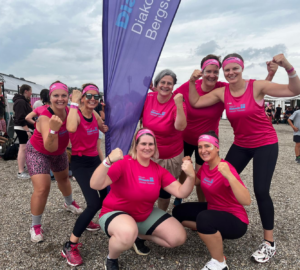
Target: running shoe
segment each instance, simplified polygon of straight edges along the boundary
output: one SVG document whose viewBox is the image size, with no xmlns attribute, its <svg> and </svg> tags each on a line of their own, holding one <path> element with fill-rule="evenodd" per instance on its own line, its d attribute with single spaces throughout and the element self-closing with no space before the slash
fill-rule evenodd
<svg viewBox="0 0 300 270">
<path fill-rule="evenodd" d="M 264 263 L 268 261 L 275 255 L 276 251 L 276 246 L 274 241 L 274 247 L 272 247 L 270 243 L 266 241 L 264 241 L 259 247 L 257 251 L 256 251 L 252 254 L 251 259 L 255 261 L 260 263 Z"/>
<path fill-rule="evenodd" d="M 298 158 L 297 161 L 298 165 L 300 162 L 300 158 Z"/>
<path fill-rule="evenodd" d="M 175 198 L 174 203 L 173 202 L 174 207 L 181 204 L 182 203 L 182 199 L 180 198 Z"/>
<path fill-rule="evenodd" d="M 82 213 L 83 211 L 80 207 L 75 201 L 74 199 L 71 205 L 67 205 L 65 202 L 64 205 L 65 210 L 69 211 L 75 214 L 79 214 L 78 215 Z"/>
<path fill-rule="evenodd" d="M 119 270 L 118 259 L 110 259 L 106 258 L 104 263 L 105 269 L 106 270 Z"/>
<path fill-rule="evenodd" d="M 91 221 L 87 227 L 86 230 L 91 231 L 96 231 L 101 229 L 99 228 L 101 228 L 99 224 L 95 223 L 92 221 Z"/>
<path fill-rule="evenodd" d="M 149 247 L 145 245 L 145 241 L 147 241 L 139 238 L 136 238 L 135 243 L 134 242 L 133 247 L 135 251 L 138 255 L 144 255 L 144 256 L 149 254 L 150 253 L 150 249 Z"/>
<path fill-rule="evenodd" d="M 227 264 L 226 265 L 226 261 L 225 258 L 223 263 L 222 261 L 222 263 L 212 258 L 204 267 L 204 268 L 201 269 L 204 270 L 229 270 L 229 268 Z"/>
<path fill-rule="evenodd" d="M 30 179 L 30 175 L 28 173 L 24 172 L 20 173 L 17 174 L 18 179 L 22 179 L 27 180 L 25 179 Z"/>
<path fill-rule="evenodd" d="M 82 246 L 82 244 L 80 243 L 75 244 L 77 245 L 72 244 L 71 245 L 69 241 L 67 242 L 66 242 L 61 253 L 62 256 L 67 259 L 67 263 L 72 266 L 77 266 L 82 264 L 83 262 L 83 261 L 79 252 L 78 248 Z"/>
<path fill-rule="evenodd" d="M 41 225 L 35 225 L 30 228 L 31 241 L 36 243 L 41 242 L 44 240 L 43 233 L 43 228 L 42 230 Z"/>
</svg>

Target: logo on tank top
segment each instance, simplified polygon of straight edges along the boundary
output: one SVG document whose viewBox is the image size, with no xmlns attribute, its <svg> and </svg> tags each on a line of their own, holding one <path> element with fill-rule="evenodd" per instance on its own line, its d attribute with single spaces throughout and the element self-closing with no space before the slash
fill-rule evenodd
<svg viewBox="0 0 300 270">
<path fill-rule="evenodd" d="M 95 128 L 91 128 L 87 129 L 87 135 L 98 134 L 99 132 L 98 128 L 96 126 Z"/>
<path fill-rule="evenodd" d="M 62 130 L 64 131 L 60 131 L 59 134 L 60 137 L 65 135 L 68 131 L 66 130 Z"/>
<path fill-rule="evenodd" d="M 235 106 L 233 105 L 229 106 L 229 112 L 231 113 L 245 111 L 246 109 L 246 105 L 244 104 L 239 105 L 241 106 Z"/>
<path fill-rule="evenodd" d="M 157 117 L 162 117 L 167 113 L 164 112 L 160 113 L 154 110 L 151 110 L 150 115 Z"/>
<path fill-rule="evenodd" d="M 151 177 L 148 179 L 144 177 L 139 176 L 139 177 L 138 179 L 140 184 L 154 185 L 154 179 L 155 178 Z"/>
<path fill-rule="evenodd" d="M 205 177 L 203 181 L 203 183 L 209 186 L 211 186 L 212 185 L 214 180 L 212 179 L 208 179 L 210 178 Z"/>
</svg>

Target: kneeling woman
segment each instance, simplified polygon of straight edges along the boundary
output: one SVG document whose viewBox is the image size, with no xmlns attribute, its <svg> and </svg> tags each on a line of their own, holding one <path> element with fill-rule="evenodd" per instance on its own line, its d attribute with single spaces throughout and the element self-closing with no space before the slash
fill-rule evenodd
<svg viewBox="0 0 300 270">
<path fill-rule="evenodd" d="M 249 221 L 245 210 L 242 205 L 250 205 L 251 201 L 250 195 L 233 166 L 219 157 L 219 141 L 215 132 L 209 132 L 201 135 L 198 141 L 198 148 L 199 154 L 205 163 L 200 169 L 197 174 L 196 186 L 200 184 L 205 196 L 208 202 L 194 202 L 181 204 L 173 209 L 173 216 L 181 222 L 185 226 L 197 231 L 200 237 L 206 245 L 212 257 L 211 261 L 208 262 L 203 269 L 225 270 L 229 269 L 226 263 L 223 253 L 223 246 L 222 239 L 236 239 L 241 237 L 246 233 Z"/>
<path fill-rule="evenodd" d="M 154 134 L 151 130 L 145 129 L 140 129 L 135 136 L 129 154 L 123 157 L 122 151 L 118 148 L 112 151 L 94 173 L 91 180 L 91 187 L 100 190 L 110 185 L 111 189 L 104 202 L 101 210 L 99 223 L 104 232 L 110 237 L 109 244 L 109 252 L 106 262 L 105 269 L 119 269 L 118 264 L 118 258 L 121 253 L 129 249 L 133 246 L 136 252 L 141 255 L 147 255 L 150 251 L 148 247 L 144 245 L 144 240 L 150 240 L 161 246 L 171 248 L 181 245 L 186 241 L 186 232 L 180 223 L 163 210 L 153 207 L 156 200 L 158 199 L 161 188 L 173 195 L 179 198 L 186 198 L 192 192 L 195 181 L 195 175 L 191 161 L 184 161 L 182 168 L 188 176 L 187 181 L 182 185 L 165 169 L 150 159 L 158 155 L 157 144 Z"/>
</svg>

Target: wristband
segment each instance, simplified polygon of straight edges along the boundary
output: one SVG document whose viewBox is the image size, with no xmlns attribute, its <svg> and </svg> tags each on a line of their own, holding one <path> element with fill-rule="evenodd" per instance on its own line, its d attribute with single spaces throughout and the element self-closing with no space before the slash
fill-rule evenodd
<svg viewBox="0 0 300 270">
<path fill-rule="evenodd" d="M 296 72 L 295 73 L 295 74 L 290 76 L 290 75 L 287 77 L 292 78 L 296 78 L 294 77 L 298 76 Z"/>
<path fill-rule="evenodd" d="M 55 131 L 50 129 L 49 132 L 51 134 L 55 134 L 53 135 L 58 134 L 58 131 Z"/>
<path fill-rule="evenodd" d="M 78 107 L 79 106 L 78 103 L 73 102 L 72 101 L 70 105 L 73 106 L 71 105 Z"/>
<path fill-rule="evenodd" d="M 109 156 L 109 154 L 107 157 L 110 163 L 111 166 L 113 164 L 110 159 Z"/>
<path fill-rule="evenodd" d="M 105 158 L 103 161 L 103 165 L 108 168 L 112 167 L 111 166 L 111 165 L 108 164 Z"/>
<path fill-rule="evenodd" d="M 290 68 L 292 69 L 286 70 L 288 74 L 294 71 L 294 67 Z"/>
<path fill-rule="evenodd" d="M 75 108 L 73 109 L 78 109 L 78 104 L 77 106 L 75 105 L 70 105 L 70 109 Z"/>
</svg>

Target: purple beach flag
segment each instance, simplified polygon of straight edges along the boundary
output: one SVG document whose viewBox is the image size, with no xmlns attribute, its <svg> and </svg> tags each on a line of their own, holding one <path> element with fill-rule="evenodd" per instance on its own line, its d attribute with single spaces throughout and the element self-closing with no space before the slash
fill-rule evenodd
<svg viewBox="0 0 300 270">
<path fill-rule="evenodd" d="M 127 154 L 143 108 L 145 99 L 159 58 L 170 28 L 181 0 L 103 0 L 103 19 L 102 28 L 103 50 L 104 90 L 105 105 L 105 121 L 109 128 L 105 138 L 106 142 L 106 153 L 109 154 L 114 148 L 118 147 L 122 150 L 124 154 Z"/>
</svg>

